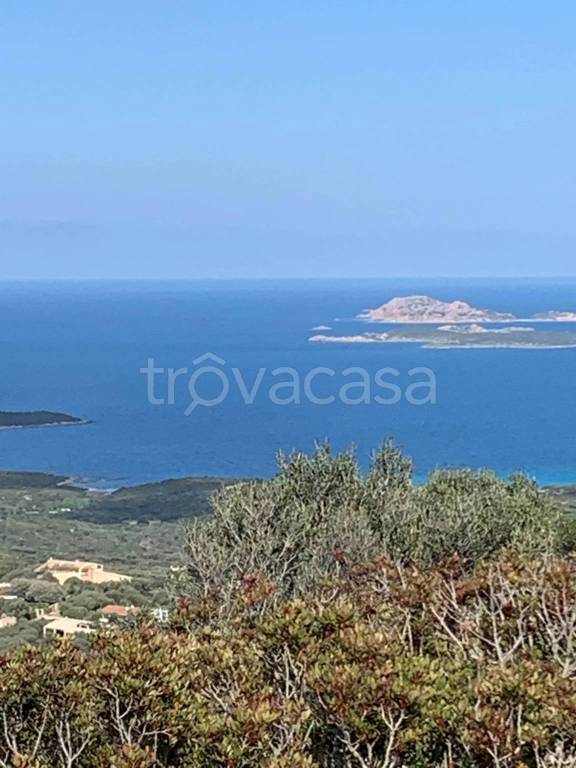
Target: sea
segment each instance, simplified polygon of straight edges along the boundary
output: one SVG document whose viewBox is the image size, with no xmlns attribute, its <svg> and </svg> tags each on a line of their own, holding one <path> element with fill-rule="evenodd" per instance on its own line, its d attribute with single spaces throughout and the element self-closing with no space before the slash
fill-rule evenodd
<svg viewBox="0 0 576 768">
<path fill-rule="evenodd" d="M 89 487 L 109 489 L 185 476 L 269 477 L 275 472 L 278 451 L 312 450 L 318 442 L 329 441 L 335 450 L 354 448 L 365 467 L 373 451 L 389 437 L 414 459 L 419 479 L 437 468 L 466 466 L 492 469 L 503 477 L 521 470 L 544 484 L 576 484 L 576 349 L 423 349 L 417 344 L 313 344 L 308 339 L 316 333 L 351 335 L 378 329 L 356 320 L 358 313 L 397 296 L 423 294 L 444 300 L 462 299 L 475 306 L 526 316 L 549 310 L 576 311 L 576 280 L 501 279 L 497 280 L 385 279 L 379 280 L 0 283 L 0 410 L 55 410 L 86 418 L 90 424 L 0 431 L 0 469 L 50 472 L 66 475 Z"/>
</svg>

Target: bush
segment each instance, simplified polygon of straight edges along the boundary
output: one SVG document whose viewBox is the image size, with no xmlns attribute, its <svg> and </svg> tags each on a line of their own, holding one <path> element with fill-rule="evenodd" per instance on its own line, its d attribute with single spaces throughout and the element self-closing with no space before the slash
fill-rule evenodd
<svg viewBox="0 0 576 768">
<path fill-rule="evenodd" d="M 235 484 L 216 498 L 213 519 L 192 524 L 188 536 L 189 564 L 179 585 L 182 594 L 169 626 L 159 629 L 139 619 L 131 628 L 104 632 L 81 643 L 51 642 L 0 659 L 0 765 L 25 768 L 353 768 L 574 768 L 576 753 L 576 560 L 570 556 L 566 524 L 534 483 L 520 475 L 504 482 L 490 472 L 436 471 L 423 486 L 413 483 L 411 462 L 389 443 L 376 456 L 368 473 L 362 474 L 352 452 L 333 456 L 325 445 L 312 456 L 281 457 L 278 475 L 268 482 Z M 89 616 L 102 601 L 145 584 L 85 590 L 67 583 L 65 605 Z M 39 632 L 29 621 L 19 631 Z"/>
<path fill-rule="evenodd" d="M 0 630 L 0 654 L 3 654 L 15 651 L 19 647 L 25 644 L 34 644 L 40 642 L 42 635 L 42 626 L 39 622 L 29 620 L 25 618 L 20 618 L 15 626 L 5 628 Z"/>
<path fill-rule="evenodd" d="M 576 748 L 576 563 L 570 559 L 528 557 L 513 552 L 466 570 L 461 559 L 423 569 L 382 559 L 352 568 L 325 583 L 316 597 L 287 602 L 257 618 L 241 598 L 233 621 L 222 631 L 197 626 L 196 604 L 183 603 L 171 628 L 161 632 L 148 626 L 100 635 L 85 653 L 67 641 L 20 651 L 3 662 L 0 672 L 0 713 L 7 727 L 0 735 L 0 761 L 13 766 L 88 768 L 369 768 L 458 766 L 462 768 L 567 768 Z"/>
<path fill-rule="evenodd" d="M 436 471 L 422 487 L 412 481 L 412 462 L 389 442 L 375 456 L 369 472 L 363 476 L 351 451 L 333 456 L 328 446 L 322 445 L 312 457 L 298 452 L 288 459 L 280 456 L 278 475 L 269 481 L 242 483 L 226 489 L 214 499 L 213 517 L 192 522 L 187 534 L 188 566 L 179 586 L 185 596 L 219 594 L 221 612 L 246 581 L 254 578 L 274 585 L 273 602 L 307 594 L 326 577 L 339 573 L 343 568 L 381 554 L 404 563 L 433 565 L 456 553 L 473 564 L 508 547 L 529 553 L 553 552 L 557 547 L 560 516 L 533 481 L 518 475 L 505 482 L 489 471 Z"/>
<path fill-rule="evenodd" d="M 58 602 L 64 594 L 62 589 L 56 581 L 35 580 L 29 583 L 24 596 L 27 602 L 46 604 L 52 604 Z"/>
</svg>

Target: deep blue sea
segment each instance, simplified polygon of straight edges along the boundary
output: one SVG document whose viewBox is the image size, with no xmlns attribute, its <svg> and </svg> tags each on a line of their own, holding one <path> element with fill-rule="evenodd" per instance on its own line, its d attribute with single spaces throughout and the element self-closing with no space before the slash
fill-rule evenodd
<svg viewBox="0 0 576 768">
<path fill-rule="evenodd" d="M 377 306 L 396 295 L 427 294 L 443 300 L 463 299 L 471 304 L 525 316 L 552 309 L 576 311 L 576 281 L 530 280 L 408 280 L 342 281 L 0 284 L 0 410 L 56 409 L 91 419 L 89 426 L 0 431 L 0 468 L 51 471 L 81 478 L 88 485 L 109 488 L 188 475 L 263 476 L 273 474 L 277 450 L 312 449 L 316 440 L 329 439 L 337 450 L 355 444 L 363 463 L 384 438 L 391 436 L 414 458 L 420 476 L 439 466 L 490 467 L 503 474 L 523 469 L 545 483 L 576 482 L 576 350 L 424 350 L 415 345 L 315 345 L 307 342 L 315 326 L 327 324 L 339 335 L 369 330 L 352 318 L 364 308 Z M 394 382 L 404 390 L 414 379 L 407 373 L 417 366 L 432 369 L 437 381 L 437 403 L 415 406 L 405 400 L 389 406 L 375 401 L 353 405 L 342 403 L 337 392 L 356 375 L 342 373 L 350 367 L 362 368 L 371 381 L 380 368 L 395 368 L 399 373 Z M 276 383 L 293 382 L 318 365 L 335 372 L 315 379 L 316 396 L 337 395 L 332 405 L 316 405 L 305 398 L 282 406 L 270 400 L 270 390 Z M 148 399 L 146 378 L 140 371 L 152 358 L 158 368 L 189 369 L 175 380 L 173 404 L 151 404 Z M 219 369 L 221 374 L 203 371 L 196 379 L 196 401 L 218 398 L 227 380 L 231 390 L 219 405 L 196 407 L 188 417 L 183 414 L 191 402 L 187 379 L 204 365 Z M 252 404 L 245 403 L 231 369 L 237 368 L 248 391 L 261 376 Z M 155 378 L 155 398 L 167 397 L 168 386 L 164 373 Z M 193 363 L 206 352 L 219 357 L 218 362 Z M 279 368 L 295 369 L 291 374 L 277 373 Z"/>
</svg>

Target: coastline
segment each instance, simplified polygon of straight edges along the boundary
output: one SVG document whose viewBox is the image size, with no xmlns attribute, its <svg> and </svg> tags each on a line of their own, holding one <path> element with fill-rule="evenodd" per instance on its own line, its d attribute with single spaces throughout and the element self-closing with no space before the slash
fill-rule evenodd
<svg viewBox="0 0 576 768">
<path fill-rule="evenodd" d="M 4 426 L 0 426 L 0 431 L 20 430 L 37 429 L 53 427 L 61 427 L 84 426 L 93 423 L 93 421 L 89 419 L 79 419 L 72 421 L 63 421 L 34 424 L 19 424 Z"/>
<path fill-rule="evenodd" d="M 434 343 L 422 338 L 376 338 L 369 336 L 359 336 L 309 337 L 308 342 L 315 344 L 353 344 L 357 345 L 374 344 L 419 344 L 421 349 L 434 350 L 475 349 L 489 349 L 526 350 L 547 350 L 570 349 L 576 348 L 576 343 L 566 344 L 501 343 L 475 343 L 471 342 L 458 344 Z"/>
<path fill-rule="evenodd" d="M 168 476 L 158 480 L 153 480 L 127 484 L 117 483 L 106 488 L 98 487 L 97 483 L 107 483 L 106 478 L 96 479 L 92 478 L 90 484 L 80 475 L 72 475 L 68 476 L 50 472 L 31 470 L 0 469 L 0 480 L 5 481 L 13 478 L 17 480 L 43 478 L 46 487 L 59 488 L 66 488 L 92 494 L 105 496 L 126 490 L 143 489 L 162 489 L 178 483 L 214 483 L 220 486 L 243 482 L 258 481 L 263 478 L 249 477 L 242 478 L 219 475 L 189 475 L 174 477 Z M 576 468 L 572 479 L 555 481 L 548 476 L 543 475 L 541 481 L 533 471 L 520 470 L 498 475 L 504 478 L 512 476 L 518 472 L 534 478 L 543 491 L 569 491 L 576 494 Z M 426 474 L 414 474 L 414 481 L 417 486 L 426 482 L 430 473 L 436 470 Z M 439 469 L 453 469 L 448 466 Z"/>
<path fill-rule="evenodd" d="M 543 350 L 576 349 L 576 344 L 554 345 L 546 345 L 514 344 L 510 345 L 486 344 L 455 344 L 451 345 L 423 344 L 421 348 L 431 350 L 476 349 L 487 349 L 526 350 L 541 351 Z M 419 342 L 405 341 L 405 343 L 417 343 Z"/>
</svg>

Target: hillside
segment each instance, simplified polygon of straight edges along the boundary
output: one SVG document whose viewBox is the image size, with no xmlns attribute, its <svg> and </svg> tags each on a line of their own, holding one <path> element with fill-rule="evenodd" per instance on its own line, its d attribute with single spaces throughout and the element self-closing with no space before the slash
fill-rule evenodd
<svg viewBox="0 0 576 768">
<path fill-rule="evenodd" d="M 160 572 L 180 560 L 183 546 L 183 521 L 209 513 L 211 495 L 232 481 L 224 478 L 186 478 L 121 489 L 111 494 L 95 493 L 70 485 L 65 477 L 41 473 L 9 472 L 0 472 L 0 581 L 8 574 L 38 563 L 52 556 L 104 561 L 117 568 L 127 568 L 132 573 Z"/>
</svg>

